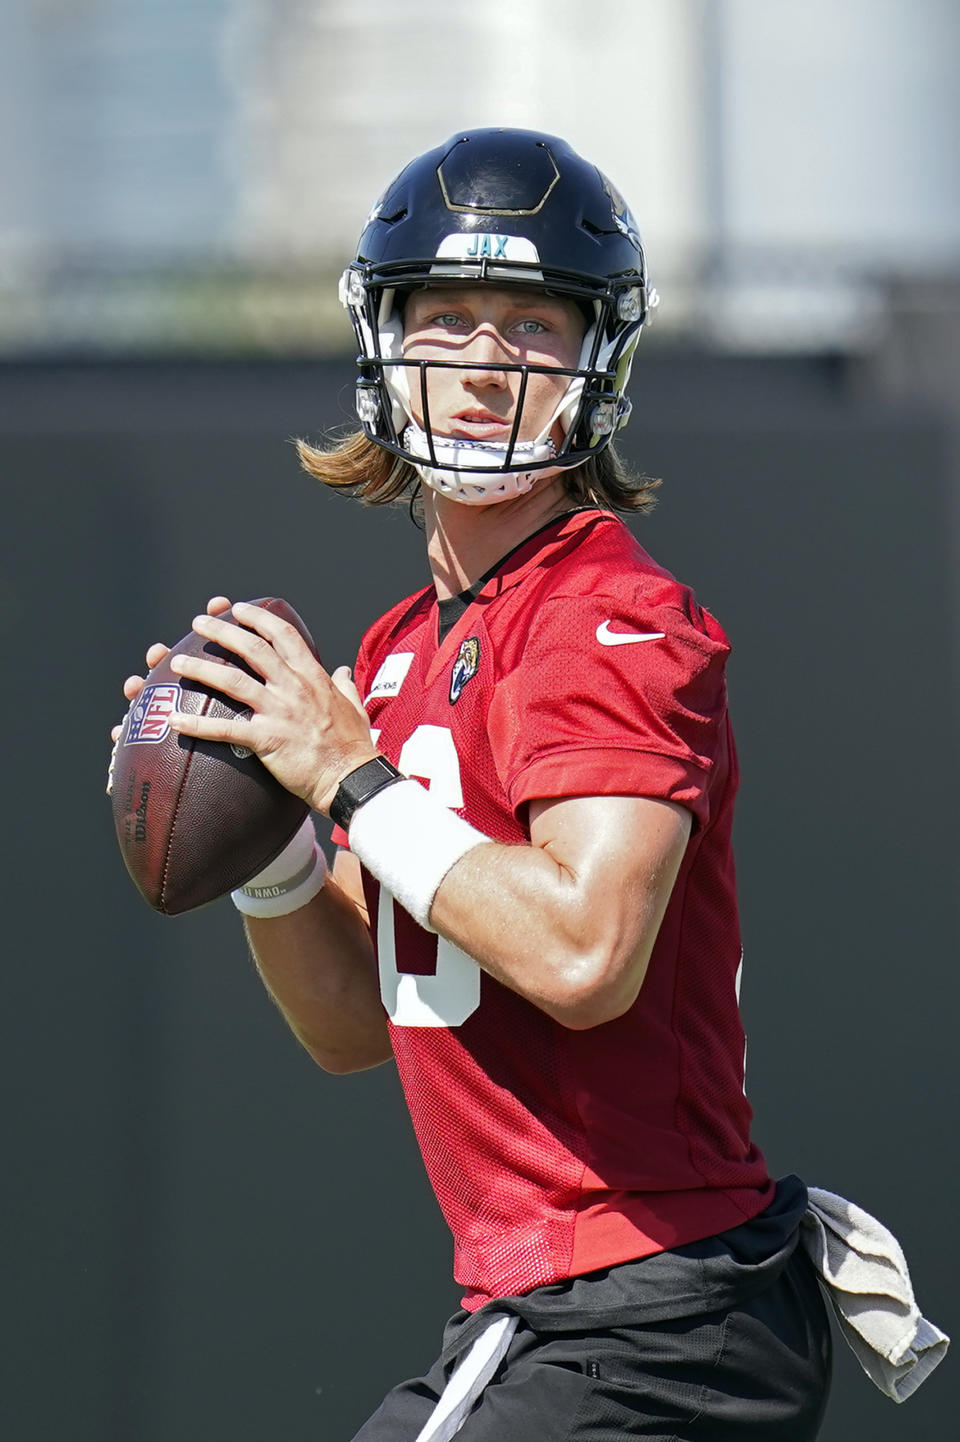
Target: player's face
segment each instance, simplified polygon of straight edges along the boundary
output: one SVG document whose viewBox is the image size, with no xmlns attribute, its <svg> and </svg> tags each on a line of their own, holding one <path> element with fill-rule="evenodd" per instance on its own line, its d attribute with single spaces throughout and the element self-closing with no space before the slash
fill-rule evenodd
<svg viewBox="0 0 960 1442">
<path fill-rule="evenodd" d="M 457 361 L 456 368 L 426 369 L 430 428 L 434 434 L 468 440 L 506 443 L 510 436 L 521 384 L 520 372 L 498 368 L 505 364 L 527 364 L 572 368 L 577 365 L 585 324 L 583 314 L 572 301 L 514 288 L 470 285 L 462 287 L 437 286 L 412 293 L 404 311 L 404 355 L 407 359 Z M 518 440 L 534 440 L 548 423 L 569 384 L 570 375 L 529 374 Z M 419 373 L 412 366 L 408 372 L 411 408 L 419 426 L 424 422 Z M 557 424 L 551 437 L 558 443 L 563 439 Z"/>
</svg>

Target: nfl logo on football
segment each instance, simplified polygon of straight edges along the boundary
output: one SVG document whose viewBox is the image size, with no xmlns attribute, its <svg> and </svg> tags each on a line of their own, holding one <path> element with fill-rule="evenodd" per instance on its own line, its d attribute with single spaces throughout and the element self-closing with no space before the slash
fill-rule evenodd
<svg viewBox="0 0 960 1442">
<path fill-rule="evenodd" d="M 177 710 L 181 689 L 177 684 L 159 684 L 144 687 L 131 713 L 124 745 L 139 743 L 160 743 L 168 734 L 170 716 Z"/>
</svg>

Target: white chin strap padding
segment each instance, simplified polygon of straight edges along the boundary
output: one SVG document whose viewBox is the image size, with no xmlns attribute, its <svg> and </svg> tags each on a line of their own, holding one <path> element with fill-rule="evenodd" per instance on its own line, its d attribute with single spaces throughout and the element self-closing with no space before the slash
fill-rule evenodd
<svg viewBox="0 0 960 1442">
<path fill-rule="evenodd" d="M 506 444 L 433 436 L 433 449 L 437 464 L 430 464 L 430 448 L 426 434 L 416 423 L 410 423 L 404 432 L 403 441 L 405 449 L 429 463 L 415 465 L 423 483 L 439 494 L 464 504 L 487 505 L 515 498 L 529 491 L 536 481 L 556 476 L 562 468 L 549 466 L 535 470 L 523 470 L 524 461 L 532 463 L 548 461 L 556 455 L 556 448 L 549 438 L 515 443 L 512 461 L 520 467 L 507 473 L 502 470 L 508 451 Z M 490 467 L 489 477 L 477 471 L 463 472 L 462 466 Z"/>
</svg>

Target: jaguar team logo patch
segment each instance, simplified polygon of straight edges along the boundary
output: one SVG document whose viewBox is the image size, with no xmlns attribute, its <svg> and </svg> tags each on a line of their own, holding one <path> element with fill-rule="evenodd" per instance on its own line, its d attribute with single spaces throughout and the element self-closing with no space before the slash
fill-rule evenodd
<svg viewBox="0 0 960 1442">
<path fill-rule="evenodd" d="M 449 699 L 451 705 L 456 703 L 468 682 L 478 672 L 480 659 L 480 643 L 478 637 L 471 637 L 463 641 L 451 671 Z"/>
</svg>

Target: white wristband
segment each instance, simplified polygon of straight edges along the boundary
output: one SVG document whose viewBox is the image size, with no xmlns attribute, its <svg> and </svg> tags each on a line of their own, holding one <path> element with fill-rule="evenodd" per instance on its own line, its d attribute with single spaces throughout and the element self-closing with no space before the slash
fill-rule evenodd
<svg viewBox="0 0 960 1442">
<path fill-rule="evenodd" d="M 437 800 L 416 780 L 406 780 L 386 786 L 356 811 L 349 825 L 350 850 L 423 928 L 433 931 L 428 916 L 437 890 L 449 870 L 468 851 L 491 840 Z"/>
<path fill-rule="evenodd" d="M 284 916 L 303 907 L 318 893 L 325 883 L 328 870 L 324 854 L 317 842 L 312 819 L 309 814 L 292 839 L 276 858 L 240 888 L 230 893 L 233 904 L 245 915 L 261 918 Z"/>
</svg>

